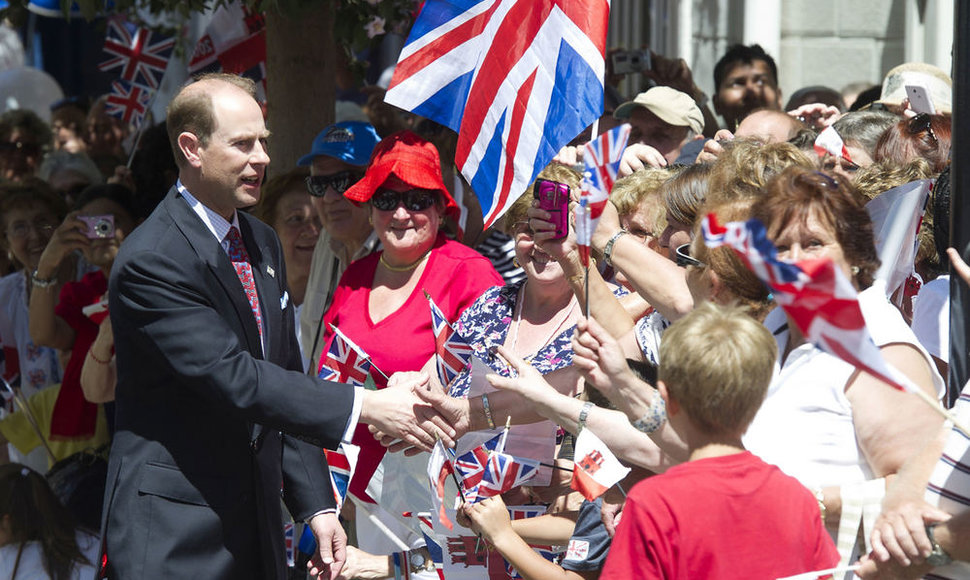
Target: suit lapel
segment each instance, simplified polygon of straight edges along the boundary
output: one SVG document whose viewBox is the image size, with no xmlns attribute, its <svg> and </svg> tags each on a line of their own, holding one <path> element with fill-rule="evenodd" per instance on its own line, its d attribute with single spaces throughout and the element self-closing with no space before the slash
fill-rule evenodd
<svg viewBox="0 0 970 580">
<path fill-rule="evenodd" d="M 208 267 L 225 292 L 226 300 L 234 311 L 244 331 L 239 340 L 255 358 L 263 358 L 258 329 L 251 307 L 234 268 L 228 256 L 211 232 L 180 196 L 176 194 L 167 196 L 164 201 L 168 210 L 173 217 L 176 225 L 194 249 L 199 257 Z M 217 309 L 223 308 L 216 304 Z"/>
</svg>

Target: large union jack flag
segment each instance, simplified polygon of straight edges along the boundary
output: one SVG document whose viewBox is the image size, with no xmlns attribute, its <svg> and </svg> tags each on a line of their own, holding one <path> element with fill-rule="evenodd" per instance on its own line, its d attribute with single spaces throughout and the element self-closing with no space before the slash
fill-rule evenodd
<svg viewBox="0 0 970 580">
<path fill-rule="evenodd" d="M 105 102 L 105 113 L 119 119 L 136 127 L 140 126 L 149 109 L 152 98 L 152 91 L 145 88 L 123 80 L 112 81 L 111 91 L 107 96 Z"/>
<path fill-rule="evenodd" d="M 602 114 L 604 59 L 610 0 L 427 0 L 414 24 L 402 52 L 386 96 L 387 102 L 441 123 L 458 133 L 455 163 L 479 197 L 487 229 L 528 186 L 559 150 Z"/>
<path fill-rule="evenodd" d="M 439 381 L 442 387 L 447 387 L 456 376 L 460 373 L 470 364 L 470 360 L 473 353 L 473 348 L 460 334 L 455 331 L 439 308 L 430 296 L 426 294 L 429 303 L 435 340 L 436 366 Z"/>
<path fill-rule="evenodd" d="M 163 77 L 175 44 L 174 37 L 161 35 L 116 16 L 108 21 L 104 50 L 110 56 L 97 66 L 102 71 L 109 72 L 117 70 L 121 79 L 149 89 L 157 89 Z"/>
<path fill-rule="evenodd" d="M 576 209 L 576 227 L 577 239 L 583 264 L 588 267 L 591 238 L 607 202 L 618 173 L 623 151 L 626 146 L 631 130 L 630 125 L 624 124 L 614 128 L 588 143 L 584 147 L 584 164 L 586 169 L 582 183 L 582 192 L 580 203 Z"/>
<path fill-rule="evenodd" d="M 318 374 L 321 379 L 350 384 L 354 386 L 364 386 L 372 365 L 370 357 L 359 347 L 348 338 L 336 326 L 330 325 L 334 335 L 325 357 L 322 358 Z"/>
<path fill-rule="evenodd" d="M 805 260 L 796 264 L 779 261 L 775 246 L 767 237 L 764 225 L 757 219 L 720 225 L 713 213 L 703 218 L 702 227 L 705 243 L 710 249 L 724 245 L 733 249 L 741 259 L 772 291 L 775 300 L 791 318 L 806 338 L 823 350 L 901 390 L 916 391 L 917 387 L 903 375 L 888 365 L 882 357 L 866 326 L 866 322 L 858 302 L 858 293 L 840 269 L 828 258 Z"/>
</svg>

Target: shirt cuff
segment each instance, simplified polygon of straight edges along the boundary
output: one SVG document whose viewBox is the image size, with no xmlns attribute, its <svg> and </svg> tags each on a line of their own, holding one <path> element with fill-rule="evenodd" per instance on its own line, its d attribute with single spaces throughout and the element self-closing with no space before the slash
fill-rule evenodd
<svg viewBox="0 0 970 580">
<path fill-rule="evenodd" d="M 351 441 L 358 423 L 362 409 L 363 397 L 363 387 L 354 387 L 354 400 L 351 414 L 345 427 L 344 433 L 342 440 L 347 442 Z"/>
<path fill-rule="evenodd" d="M 305 523 L 309 524 L 310 521 L 315 517 L 319 515 L 330 514 L 336 514 L 336 508 L 329 508 L 322 510 L 318 511 L 306 518 Z"/>
</svg>

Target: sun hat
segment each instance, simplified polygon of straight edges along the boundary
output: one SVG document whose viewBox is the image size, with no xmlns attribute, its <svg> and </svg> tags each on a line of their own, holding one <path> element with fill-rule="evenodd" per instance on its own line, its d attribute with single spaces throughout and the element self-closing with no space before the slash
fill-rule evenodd
<svg viewBox="0 0 970 580">
<path fill-rule="evenodd" d="M 344 193 L 345 198 L 358 203 L 367 202 L 392 174 L 413 188 L 431 190 L 439 193 L 445 203 L 445 214 L 457 219 L 460 211 L 457 204 L 443 183 L 438 151 L 433 144 L 410 131 L 403 131 L 393 134 L 382 140 L 374 149 L 371 159 L 364 176 Z"/>
<path fill-rule="evenodd" d="M 644 107 L 665 122 L 671 125 L 688 127 L 695 133 L 699 134 L 703 132 L 704 124 L 703 114 L 690 96 L 678 90 L 664 86 L 655 86 L 637 95 L 635 99 L 624 103 L 617 107 L 613 114 L 614 118 L 621 120 L 629 119 L 636 107 Z"/>
<path fill-rule="evenodd" d="M 880 97 L 876 102 L 886 105 L 897 106 L 902 104 L 903 100 L 908 98 L 906 91 L 906 85 L 918 85 L 926 88 L 933 103 L 937 113 L 950 113 L 952 109 L 952 80 L 944 71 L 933 65 L 915 62 L 902 64 L 890 70 L 885 76 Z"/>
<path fill-rule="evenodd" d="M 315 157 L 322 156 L 329 156 L 352 165 L 363 167 L 367 164 L 374 148 L 380 140 L 375 129 L 369 123 L 358 121 L 342 121 L 329 126 L 319 133 L 313 142 L 311 151 L 298 160 L 297 165 L 302 166 L 310 165 Z"/>
</svg>

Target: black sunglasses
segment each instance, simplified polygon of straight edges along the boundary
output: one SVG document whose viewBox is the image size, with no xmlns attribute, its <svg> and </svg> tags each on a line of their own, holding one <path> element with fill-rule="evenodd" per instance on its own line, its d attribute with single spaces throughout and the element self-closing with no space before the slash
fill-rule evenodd
<svg viewBox="0 0 970 580">
<path fill-rule="evenodd" d="M 932 116 L 926 113 L 920 113 L 909 120 L 908 130 L 911 135 L 919 135 L 925 131 L 935 144 L 939 142 L 932 128 Z"/>
<path fill-rule="evenodd" d="M 416 189 L 403 192 L 399 192 L 383 189 L 378 191 L 369 199 L 372 206 L 381 211 L 394 211 L 401 203 L 409 211 L 422 211 L 427 209 L 436 203 L 436 193 L 431 191 Z"/>
<path fill-rule="evenodd" d="M 676 247 L 676 265 L 680 267 L 686 267 L 690 266 L 699 267 L 706 267 L 706 264 L 698 260 L 690 255 L 690 243 Z"/>
<path fill-rule="evenodd" d="M 312 196 L 319 197 L 325 196 L 328 187 L 333 189 L 338 195 L 343 195 L 345 191 L 361 179 L 362 173 L 351 171 L 343 171 L 332 175 L 326 176 L 319 175 L 306 177 L 306 183 L 308 191 Z"/>
</svg>

